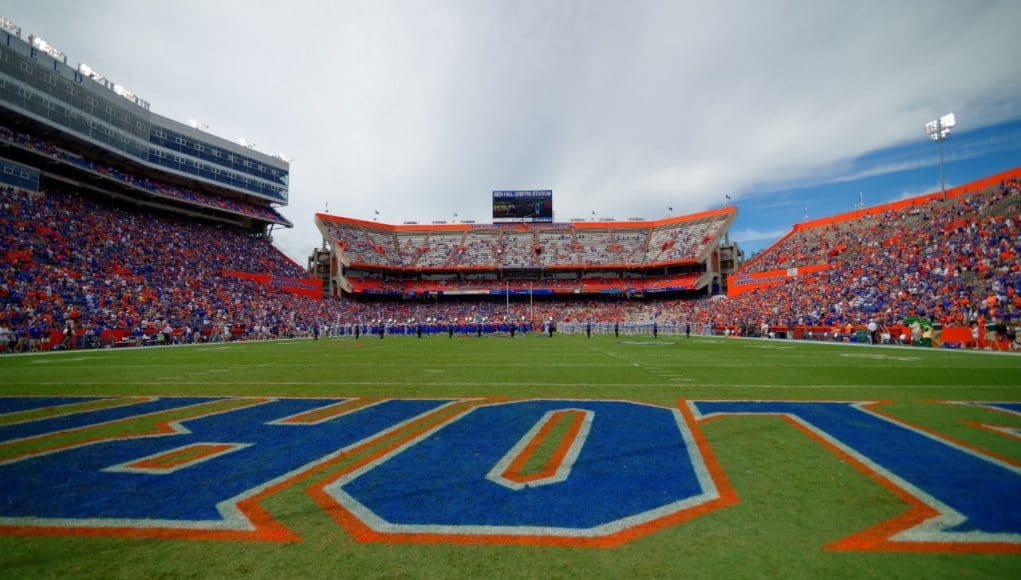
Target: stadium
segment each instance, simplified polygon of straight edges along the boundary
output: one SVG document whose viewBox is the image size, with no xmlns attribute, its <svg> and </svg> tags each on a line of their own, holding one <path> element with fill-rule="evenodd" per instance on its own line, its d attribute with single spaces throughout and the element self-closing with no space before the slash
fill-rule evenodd
<svg viewBox="0 0 1021 580">
<path fill-rule="evenodd" d="M 751 258 L 733 237 L 739 202 L 660 218 L 559 220 L 554 190 L 492 190 L 492 221 L 416 219 L 390 224 L 376 216 L 316 212 L 289 220 L 291 162 L 151 110 L 148 101 L 0 17 L 0 542 L 0 570 L 11 577 L 228 576 L 530 576 L 1017 576 L 1021 569 L 1021 259 L 1021 166 L 1009 165 L 965 184 L 797 223 Z M 316 229 L 304 264 L 291 258 L 274 243 L 300 219 Z"/>
</svg>

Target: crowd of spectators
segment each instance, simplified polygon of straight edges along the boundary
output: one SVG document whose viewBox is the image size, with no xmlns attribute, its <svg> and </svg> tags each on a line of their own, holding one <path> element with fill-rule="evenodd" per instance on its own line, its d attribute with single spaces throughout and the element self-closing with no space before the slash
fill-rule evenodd
<svg viewBox="0 0 1021 580">
<path fill-rule="evenodd" d="M 905 209 L 893 210 L 796 232 L 752 263 L 743 273 L 825 264 L 829 268 L 810 275 L 786 279 L 783 283 L 732 298 L 714 322 L 724 323 L 726 318 L 741 320 L 768 320 L 771 324 L 825 326 L 839 323 L 897 325 L 910 318 L 922 318 L 948 326 L 966 326 L 982 323 L 997 323 L 1010 329 L 1021 324 L 1021 273 L 1019 269 L 1021 198 L 1018 182 L 1012 180 L 990 189 L 963 195 L 946 201 L 935 199 Z"/>
<path fill-rule="evenodd" d="M 9 348 L 27 350 L 41 347 L 56 332 L 63 332 L 74 340 L 98 342 L 106 330 L 117 330 L 141 341 L 157 337 L 167 326 L 173 331 L 162 339 L 183 340 L 218 339 L 226 327 L 228 335 L 271 327 L 273 335 L 292 335 L 310 332 L 311 327 L 334 312 L 324 301 L 296 296 L 229 275 L 225 271 L 252 272 L 292 278 L 309 278 L 306 271 L 276 250 L 268 240 L 227 226 L 205 224 L 123 208 L 111 202 L 71 193 L 51 192 L 39 195 L 2 186 L 0 196 L 0 327 L 6 331 Z"/>
<path fill-rule="evenodd" d="M 469 230 L 425 232 L 323 219 L 327 235 L 350 262 L 363 265 L 408 268 L 539 268 L 579 266 L 612 266 L 621 265 L 640 267 L 697 260 L 722 233 L 728 216 L 722 215 L 657 226 L 608 226 L 604 229 L 483 228 L 476 227 Z"/>
<path fill-rule="evenodd" d="M 585 277 L 569 274 L 555 275 L 539 279 L 500 279 L 493 277 L 468 277 L 461 279 L 452 276 L 403 280 L 382 279 L 375 277 L 364 277 L 360 274 L 347 277 L 355 288 L 354 293 L 391 294 L 401 296 L 440 293 L 451 295 L 469 295 L 482 293 L 503 294 L 509 291 L 516 294 L 529 292 L 543 294 L 573 294 L 597 292 L 638 293 L 645 291 L 662 291 L 668 289 L 691 290 L 702 275 L 698 273 L 662 275 L 646 277 L 624 277 L 591 275 Z"/>
<path fill-rule="evenodd" d="M 553 302 L 526 307 L 519 303 L 495 304 L 484 302 L 426 303 L 347 303 L 347 314 L 360 319 L 401 323 L 426 320 L 526 320 L 536 323 L 544 320 L 637 323 L 690 324 L 700 329 L 712 328 L 757 333 L 763 328 L 814 327 L 841 329 L 827 334 L 848 336 L 871 325 L 884 329 L 906 326 L 915 318 L 950 327 L 976 327 L 988 325 L 1008 334 L 1021 325 L 1021 242 L 1018 225 L 1021 220 L 1021 190 L 1015 180 L 988 190 L 966 194 L 947 200 L 925 200 L 908 207 L 875 214 L 864 212 L 858 217 L 795 232 L 750 265 L 746 271 L 756 272 L 824 264 L 829 268 L 730 298 L 650 300 L 626 300 Z M 665 236 L 653 235 L 659 243 Z"/>
<path fill-rule="evenodd" d="M 270 207 L 212 194 L 136 176 L 113 167 L 88 160 L 79 155 L 61 148 L 54 143 L 29 134 L 15 132 L 5 127 L 0 126 L 0 140 L 15 144 L 49 156 L 54 159 L 91 171 L 133 187 L 145 190 L 156 195 L 182 201 L 201 206 L 223 210 L 249 217 L 281 223 L 287 222 L 280 214 Z"/>
<path fill-rule="evenodd" d="M 904 325 L 908 319 L 924 319 L 950 326 L 993 324 L 1011 330 L 1021 325 L 1021 237 L 1021 190 L 1015 181 L 993 189 L 823 226 L 824 230 L 790 236 L 753 266 L 764 271 L 787 265 L 829 264 L 828 268 L 730 298 L 631 299 L 626 292 L 602 297 L 467 297 L 320 300 L 291 294 L 226 274 L 237 271 L 307 279 L 305 270 L 282 255 L 267 239 L 226 226 L 206 224 L 120 206 L 109 200 L 56 191 L 40 194 L 0 187 L 0 341 L 17 351 L 38 348 L 56 332 L 93 344 L 112 329 L 127 343 L 273 338 L 349 332 L 353 328 L 477 327 L 541 329 L 551 325 L 657 325 L 747 332 L 791 326 L 860 329 Z M 462 283 L 455 280 L 393 281 L 367 278 L 356 281 L 366 289 L 414 291 L 419 294 Z M 405 252 L 393 233 L 370 228 L 372 236 L 348 238 L 350 245 L 364 242 L 378 255 L 399 259 Z M 626 282 L 605 278 L 552 278 L 547 286 L 564 289 Z M 481 275 L 469 283 L 480 289 L 534 287 L 529 280 L 509 282 Z M 574 243 L 572 234 L 564 232 L 563 247 Z M 380 250 L 371 248 L 388 240 L 393 244 Z"/>
</svg>

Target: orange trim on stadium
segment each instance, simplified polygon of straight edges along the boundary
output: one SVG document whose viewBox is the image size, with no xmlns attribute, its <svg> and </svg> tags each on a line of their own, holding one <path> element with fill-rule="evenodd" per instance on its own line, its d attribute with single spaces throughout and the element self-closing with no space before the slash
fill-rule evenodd
<svg viewBox="0 0 1021 580">
<path fill-rule="evenodd" d="M 943 193 L 935 192 L 907 199 L 817 219 L 795 224 L 790 231 L 764 250 L 754 259 L 748 261 L 734 275 L 740 275 L 743 271 L 776 248 L 796 232 L 826 225 L 834 224 L 859 218 L 868 215 L 877 215 L 890 210 L 897 210 L 920 205 L 941 199 Z M 1021 178 L 1021 166 L 994 175 L 979 179 L 946 191 L 947 198 L 951 199 L 970 192 L 979 191 L 997 185 L 1001 182 L 1016 178 Z"/>
<path fill-rule="evenodd" d="M 747 276 L 750 282 L 742 284 L 736 282 L 737 274 L 728 279 L 728 297 L 734 297 L 747 292 L 777 285 L 783 283 L 788 278 L 811 274 L 829 269 L 833 265 L 826 263 L 813 265 L 803 266 L 790 269 L 798 271 L 796 275 L 789 274 L 787 269 L 779 269 L 742 275 L 741 277 Z"/>
<path fill-rule="evenodd" d="M 522 226 L 529 231 L 545 229 L 548 224 L 539 223 L 471 224 L 390 224 L 322 213 L 316 213 L 315 218 L 325 222 L 333 222 L 393 232 L 414 232 L 443 231 L 450 232 L 465 231 L 514 229 Z M 710 217 L 727 215 L 737 213 L 734 205 L 687 215 L 646 221 L 556 222 L 555 227 L 561 228 L 566 224 L 571 229 L 645 229 L 687 222 Z"/>
</svg>

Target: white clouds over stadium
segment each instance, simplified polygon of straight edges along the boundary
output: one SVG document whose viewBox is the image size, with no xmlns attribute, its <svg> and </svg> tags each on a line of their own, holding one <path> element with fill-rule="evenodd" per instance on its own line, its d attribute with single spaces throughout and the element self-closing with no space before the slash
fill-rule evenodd
<svg viewBox="0 0 1021 580">
<path fill-rule="evenodd" d="M 489 191 L 508 188 L 553 188 L 558 219 L 589 215 L 662 217 L 669 205 L 681 213 L 719 205 L 723 196 L 773 184 L 835 179 L 857 156 L 921 138 L 921 124 L 947 111 L 965 112 L 970 127 L 990 125 L 1021 117 L 1021 75 L 1017 75 L 1021 38 L 1014 29 L 1021 16 L 1018 1 L 792 2 L 381 2 L 158 2 L 8 0 L 2 14 L 150 101 L 154 110 L 177 119 L 201 118 L 218 136 L 251 138 L 264 152 L 293 155 L 290 206 L 282 211 L 297 227 L 277 237 L 287 254 L 301 259 L 318 240 L 311 217 L 328 203 L 332 213 L 371 219 L 375 209 L 385 221 L 489 217 Z"/>
</svg>

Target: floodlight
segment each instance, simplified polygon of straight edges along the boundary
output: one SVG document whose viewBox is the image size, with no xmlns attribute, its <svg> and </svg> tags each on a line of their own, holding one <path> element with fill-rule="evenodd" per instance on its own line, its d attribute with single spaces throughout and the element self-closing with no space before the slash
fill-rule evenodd
<svg viewBox="0 0 1021 580">
<path fill-rule="evenodd" d="M 940 162 L 940 173 L 942 197 L 945 201 L 946 197 L 944 174 L 943 144 L 950 136 L 950 129 L 956 126 L 956 118 L 953 113 L 949 113 L 936 120 L 926 123 L 925 128 L 926 133 L 932 141 L 939 144 Z"/>
<path fill-rule="evenodd" d="M 929 138 L 935 142 L 940 142 L 950 137 L 950 130 L 956 126 L 956 118 L 954 114 L 950 113 L 939 118 L 939 119 L 926 123 L 925 127 L 925 131 Z"/>
</svg>

